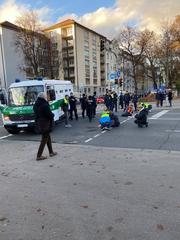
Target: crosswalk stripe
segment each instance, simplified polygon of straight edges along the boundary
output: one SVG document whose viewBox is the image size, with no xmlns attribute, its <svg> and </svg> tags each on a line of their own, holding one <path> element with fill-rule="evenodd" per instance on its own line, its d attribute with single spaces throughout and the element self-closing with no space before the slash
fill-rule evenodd
<svg viewBox="0 0 180 240">
<path fill-rule="evenodd" d="M 148 119 L 158 119 L 159 118 L 168 112 L 170 111 L 168 110 L 164 110 L 160 112 L 159 112 Z"/>
</svg>

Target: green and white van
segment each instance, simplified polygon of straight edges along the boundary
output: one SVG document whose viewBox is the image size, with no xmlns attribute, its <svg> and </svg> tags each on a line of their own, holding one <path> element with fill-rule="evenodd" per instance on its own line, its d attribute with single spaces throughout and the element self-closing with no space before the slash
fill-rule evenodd
<svg viewBox="0 0 180 240">
<path fill-rule="evenodd" d="M 5 128 L 9 133 L 14 134 L 19 133 L 22 129 L 31 130 L 34 128 L 35 118 L 33 110 L 33 105 L 37 98 L 38 92 L 44 92 L 47 94 L 49 103 L 51 109 L 54 114 L 54 120 L 55 122 L 59 120 L 63 114 L 61 107 L 62 102 L 65 95 L 70 95 L 71 92 L 73 92 L 73 87 L 71 81 L 57 80 L 28 80 L 24 81 L 21 81 L 11 84 L 8 90 L 8 104 L 0 108 L 2 115 L 3 124 Z"/>
</svg>

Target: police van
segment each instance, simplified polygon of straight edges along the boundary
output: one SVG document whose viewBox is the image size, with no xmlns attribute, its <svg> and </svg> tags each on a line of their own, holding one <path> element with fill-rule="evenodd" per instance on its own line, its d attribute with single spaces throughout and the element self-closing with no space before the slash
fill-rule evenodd
<svg viewBox="0 0 180 240">
<path fill-rule="evenodd" d="M 22 129 L 31 130 L 34 128 L 35 122 L 35 116 L 33 110 L 33 106 L 36 100 L 39 93 L 44 91 L 47 95 L 48 100 L 51 109 L 54 114 L 54 122 L 58 121 L 62 117 L 63 113 L 61 106 L 65 95 L 70 95 L 71 92 L 73 92 L 73 87 L 71 81 L 57 80 L 44 80 L 41 79 L 37 80 L 16 81 L 15 83 L 11 84 L 8 90 L 8 102 L 6 106 L 0 108 L 1 109 L 3 124 L 5 128 L 9 133 L 14 134 L 19 133 Z"/>
</svg>

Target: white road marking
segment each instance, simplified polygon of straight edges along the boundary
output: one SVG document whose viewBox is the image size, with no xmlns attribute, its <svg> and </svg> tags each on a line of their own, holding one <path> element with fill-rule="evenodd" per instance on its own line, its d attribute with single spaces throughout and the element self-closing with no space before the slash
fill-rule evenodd
<svg viewBox="0 0 180 240">
<path fill-rule="evenodd" d="M 9 135 L 1 137 L 0 136 L 0 140 L 7 138 L 13 135 L 11 134 L 9 134 Z"/>
<path fill-rule="evenodd" d="M 148 119 L 158 119 L 159 118 L 168 112 L 170 111 L 168 110 L 164 110 L 160 112 L 159 112 Z"/>
<path fill-rule="evenodd" d="M 101 135 L 99 134 L 98 134 L 93 137 L 95 138 L 99 136 Z"/>
<path fill-rule="evenodd" d="M 88 138 L 90 139 L 85 140 L 86 143 L 94 139 L 92 138 Z"/>
<path fill-rule="evenodd" d="M 103 133 L 108 132 L 105 130 L 100 133 Z"/>
<path fill-rule="evenodd" d="M 147 118 L 150 120 L 159 120 L 172 121 L 180 121 L 180 119 L 176 118 L 160 118 L 156 119 L 152 118 Z"/>
<path fill-rule="evenodd" d="M 166 132 L 169 132 L 180 133 L 180 130 L 166 130 Z"/>
</svg>

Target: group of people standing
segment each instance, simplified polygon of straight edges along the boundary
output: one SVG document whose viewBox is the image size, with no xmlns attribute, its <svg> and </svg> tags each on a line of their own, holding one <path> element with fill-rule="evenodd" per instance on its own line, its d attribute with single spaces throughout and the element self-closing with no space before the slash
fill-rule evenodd
<svg viewBox="0 0 180 240">
<path fill-rule="evenodd" d="M 157 107 L 161 106 L 162 108 L 164 100 L 166 100 L 166 105 L 170 104 L 169 105 L 171 108 L 172 106 L 172 104 L 173 94 L 171 89 L 167 90 L 169 91 L 157 91 L 156 96 L 156 105 Z"/>
</svg>

